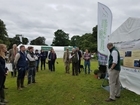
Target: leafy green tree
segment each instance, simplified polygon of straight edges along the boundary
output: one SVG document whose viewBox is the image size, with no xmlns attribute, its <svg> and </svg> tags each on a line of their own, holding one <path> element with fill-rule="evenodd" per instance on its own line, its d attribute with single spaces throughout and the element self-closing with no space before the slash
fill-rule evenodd
<svg viewBox="0 0 140 105">
<path fill-rule="evenodd" d="M 3 38 L 8 37 L 7 31 L 5 30 L 7 30 L 6 27 L 6 26 L 2 20 L 0 18 L 0 33 L 1 37 L 0 35 L 1 39 L 5 39 Z"/>
<path fill-rule="evenodd" d="M 56 30 L 58 31 L 54 32 L 54 36 L 55 36 L 51 45 L 54 46 L 68 46 L 70 43 L 69 38 L 69 34 L 66 33 L 62 30 Z"/>
<path fill-rule="evenodd" d="M 97 51 L 97 26 L 98 28 L 97 24 L 94 28 L 93 26 L 92 32 L 94 44 L 94 51 Z"/>
<path fill-rule="evenodd" d="M 28 38 L 22 37 L 22 44 L 19 37 L 18 35 L 19 35 L 18 33 L 15 37 L 11 38 L 9 38 L 9 40 L 10 44 L 8 49 L 11 49 L 13 45 L 14 44 L 18 44 L 16 45 L 23 44 L 28 44 L 29 41 Z"/>
<path fill-rule="evenodd" d="M 80 38 L 82 38 L 78 35 L 76 35 L 72 37 L 70 43 L 71 46 L 80 46 Z"/>
<path fill-rule="evenodd" d="M 10 44 L 8 48 L 9 49 L 11 49 L 13 45 L 14 44 L 20 45 L 18 44 L 20 44 L 20 40 L 19 37 L 12 37 L 14 38 L 9 38 Z"/>
<path fill-rule="evenodd" d="M 85 49 L 88 49 L 90 52 L 97 51 L 97 24 L 94 28 L 93 26 L 92 33 L 86 33 L 83 35 L 82 36 L 76 35 L 71 38 L 70 45 L 72 46 L 76 46 L 80 48 L 81 50 L 85 51 Z"/>
<path fill-rule="evenodd" d="M 33 45 L 47 45 L 45 42 L 46 39 L 43 37 L 39 37 L 37 38 L 33 40 L 32 40 L 30 44 Z"/>
<path fill-rule="evenodd" d="M 7 31 L 6 26 L 2 20 L 0 18 L 0 43 L 2 43 L 8 45 L 10 44 L 8 39 L 8 35 Z"/>
<path fill-rule="evenodd" d="M 24 44 L 28 44 L 29 42 L 28 38 L 22 37 L 22 43 Z"/>
<path fill-rule="evenodd" d="M 16 43 L 21 44 L 28 44 L 29 41 L 28 38 L 24 37 L 23 36 L 22 34 L 16 34 L 16 36 L 14 37 L 18 42 Z M 20 36 L 22 36 L 22 42 L 21 43 Z"/>
<path fill-rule="evenodd" d="M 94 43 L 92 39 L 94 39 L 91 37 L 93 37 L 91 33 L 87 33 L 83 35 L 82 34 L 80 41 L 81 39 L 79 46 L 82 50 L 88 49 L 89 51 L 93 51 L 93 43 Z"/>
</svg>

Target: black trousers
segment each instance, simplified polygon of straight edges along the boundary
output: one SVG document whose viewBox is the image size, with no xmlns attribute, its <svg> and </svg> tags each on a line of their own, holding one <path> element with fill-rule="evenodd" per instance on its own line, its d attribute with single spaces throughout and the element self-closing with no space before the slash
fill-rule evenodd
<svg viewBox="0 0 140 105">
<path fill-rule="evenodd" d="M 50 63 L 50 69 L 51 71 L 55 71 L 55 60 L 51 60 Z"/>
<path fill-rule="evenodd" d="M 51 61 L 48 61 L 48 67 L 50 71 L 51 69 Z"/>
<path fill-rule="evenodd" d="M 24 87 L 24 79 L 26 71 L 26 68 L 20 68 L 16 69 L 18 70 L 17 83 L 17 89 Z"/>
<path fill-rule="evenodd" d="M 80 68 L 81 62 L 81 60 L 79 60 L 78 63 L 78 72 L 80 73 L 81 72 Z"/>
<path fill-rule="evenodd" d="M 3 84 L 3 88 L 5 88 L 5 86 L 6 76 L 4 76 Z"/>
<path fill-rule="evenodd" d="M 73 61 L 72 63 L 72 75 L 78 75 L 79 69 L 78 68 L 79 62 L 74 63 Z"/>
<path fill-rule="evenodd" d="M 1 76 L 0 74 L 0 99 L 3 100 L 5 99 L 5 95 L 3 85 L 4 87 L 4 82 L 5 76 Z"/>
<path fill-rule="evenodd" d="M 26 70 L 26 68 L 18 68 L 18 74 L 17 79 L 19 80 L 20 79 L 24 79 Z"/>
<path fill-rule="evenodd" d="M 42 66 L 44 66 L 44 71 L 45 69 L 45 65 L 46 59 L 41 59 L 41 69 L 42 71 Z"/>
</svg>

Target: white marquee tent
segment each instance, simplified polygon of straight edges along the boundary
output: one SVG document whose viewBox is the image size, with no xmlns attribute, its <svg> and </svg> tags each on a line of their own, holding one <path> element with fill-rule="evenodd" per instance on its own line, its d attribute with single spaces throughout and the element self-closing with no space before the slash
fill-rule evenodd
<svg viewBox="0 0 140 105">
<path fill-rule="evenodd" d="M 132 52 L 132 56 L 134 56 L 134 57 L 139 59 L 140 61 L 140 57 L 138 51 L 140 51 L 140 18 L 130 18 L 132 17 L 129 18 L 115 31 L 109 36 L 109 42 L 115 43 L 115 45 L 120 51 L 120 49 L 126 51 L 130 51 Z M 131 67 L 121 66 L 120 79 L 121 83 L 123 87 L 128 89 L 138 94 L 140 94 L 140 67 Z M 133 62 L 134 64 L 134 60 L 133 57 L 127 57 L 127 59 L 133 59 L 132 63 Z M 134 54 L 134 49 L 135 51 L 136 52 L 137 50 L 137 53 Z M 125 53 L 123 54 L 125 55 Z M 123 56 L 125 57 L 127 56 Z"/>
<path fill-rule="evenodd" d="M 132 17 L 129 18 L 116 30 L 109 36 L 109 42 L 114 42 L 112 43 L 116 42 L 120 42 L 129 41 L 140 39 L 140 18 L 130 18 Z"/>
</svg>

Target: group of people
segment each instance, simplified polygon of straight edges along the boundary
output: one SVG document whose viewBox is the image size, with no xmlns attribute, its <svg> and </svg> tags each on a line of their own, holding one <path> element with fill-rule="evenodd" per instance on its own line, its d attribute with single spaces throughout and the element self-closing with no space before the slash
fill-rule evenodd
<svg viewBox="0 0 140 105">
<path fill-rule="evenodd" d="M 50 71 L 55 71 L 55 61 L 57 58 L 57 56 L 54 50 L 52 48 L 49 53 L 50 54 L 47 54 L 43 51 L 42 50 L 40 54 L 36 49 L 34 54 L 34 48 L 29 46 L 27 50 L 24 45 L 22 45 L 20 46 L 20 50 L 18 51 L 16 44 L 14 44 L 12 49 L 9 52 L 9 59 L 12 64 L 13 68 L 13 73 L 11 73 L 12 77 L 17 75 L 17 89 L 20 90 L 21 90 L 25 87 L 24 84 L 24 80 L 26 72 L 28 75 L 28 83 L 26 84 L 36 83 L 35 77 L 36 73 L 37 70 L 38 72 L 39 67 L 39 63 L 41 60 L 41 71 L 44 64 L 44 70 L 45 68 L 46 58 L 48 58 L 48 67 Z M 109 99 L 106 100 L 106 102 L 110 102 L 115 101 L 115 98 L 120 98 L 120 83 L 119 79 L 120 67 L 120 56 L 118 50 L 114 47 L 112 43 L 109 43 L 107 46 L 110 52 L 109 61 L 109 67 L 108 65 L 109 71 L 109 79 L 110 91 L 110 95 Z M 81 71 L 80 72 L 81 61 L 82 57 L 84 60 L 84 66 L 85 74 L 90 74 L 90 62 L 91 56 L 87 49 L 86 50 L 83 56 L 82 52 L 78 49 L 80 48 L 73 48 L 72 52 L 71 53 L 67 47 L 66 51 L 63 56 L 63 60 L 65 64 L 65 71 L 66 73 L 70 73 L 70 63 L 72 63 L 72 75 L 78 75 Z M 5 57 L 7 50 L 6 45 L 2 44 L 0 44 L 0 105 L 5 105 L 7 102 L 7 100 L 5 100 L 4 87 L 5 80 L 8 73 L 8 69 L 6 66 L 5 60 L 6 56 Z M 88 68 L 88 73 L 87 70 L 87 66 Z M 16 71 L 18 72 L 18 76 L 17 74 Z"/>
<path fill-rule="evenodd" d="M 13 70 L 13 72 L 11 72 L 11 76 L 16 76 L 16 72 L 18 72 L 17 79 L 17 88 L 18 90 L 22 90 L 25 86 L 24 85 L 24 78 L 26 73 L 28 76 L 28 83 L 27 83 L 28 85 L 32 83 L 36 83 L 35 76 L 37 71 L 38 73 L 39 69 L 39 64 L 41 61 L 41 69 L 42 71 L 44 65 L 44 71 L 46 68 L 46 60 L 48 56 L 48 66 L 50 71 L 55 71 L 55 67 L 54 64 L 57 57 L 55 52 L 52 48 L 49 53 L 42 50 L 41 49 L 40 54 L 38 50 L 35 50 L 34 52 L 34 48 L 31 46 L 26 49 L 24 45 L 21 45 L 19 49 L 21 50 L 18 51 L 16 44 L 14 44 L 12 49 L 10 50 L 9 51 L 9 59 L 12 64 Z"/>
<path fill-rule="evenodd" d="M 87 74 L 87 66 L 88 68 L 88 74 L 90 74 L 90 62 L 91 56 L 87 49 L 86 50 L 83 56 L 82 52 L 79 50 L 78 46 L 77 48 L 73 48 L 71 53 L 68 48 L 67 48 L 65 52 L 64 51 L 63 59 L 65 66 L 65 72 L 69 74 L 70 72 L 70 63 L 72 63 L 72 75 L 77 75 L 81 72 L 81 68 L 85 70 L 85 74 Z M 81 65 L 81 61 L 82 57 L 84 60 L 84 65 L 85 66 Z"/>
<path fill-rule="evenodd" d="M 108 67 L 109 71 L 108 69 L 109 78 L 110 94 L 108 99 L 104 101 L 108 102 L 112 102 L 115 101 L 116 98 L 120 98 L 121 84 L 119 78 L 119 74 L 121 69 L 120 64 L 120 56 L 119 52 L 113 45 L 113 43 L 109 43 L 108 42 L 107 47 L 110 52 L 108 64 Z M 72 63 L 72 75 L 78 75 L 79 72 L 80 74 L 80 65 L 81 67 L 80 62 L 81 64 L 82 55 L 80 51 L 79 52 L 79 48 L 74 48 L 71 53 L 70 53 L 68 48 L 64 54 L 63 59 L 64 60 L 66 73 L 69 73 L 70 67 L 70 63 Z M 84 62 L 84 66 L 85 74 L 87 74 L 87 70 L 86 70 L 88 66 L 88 74 L 90 74 L 90 62 L 91 56 L 87 49 L 86 49 L 85 53 L 83 55 Z"/>
</svg>

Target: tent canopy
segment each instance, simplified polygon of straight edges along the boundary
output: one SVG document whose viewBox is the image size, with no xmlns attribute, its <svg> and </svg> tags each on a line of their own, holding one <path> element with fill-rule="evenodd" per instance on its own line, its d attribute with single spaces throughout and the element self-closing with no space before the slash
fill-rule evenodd
<svg viewBox="0 0 140 105">
<path fill-rule="evenodd" d="M 140 39 L 140 18 L 133 18 L 131 17 L 129 18 L 117 29 L 109 36 L 109 42 L 115 43 L 116 42 L 122 42 L 136 40 Z"/>
</svg>

